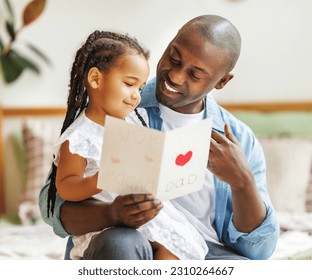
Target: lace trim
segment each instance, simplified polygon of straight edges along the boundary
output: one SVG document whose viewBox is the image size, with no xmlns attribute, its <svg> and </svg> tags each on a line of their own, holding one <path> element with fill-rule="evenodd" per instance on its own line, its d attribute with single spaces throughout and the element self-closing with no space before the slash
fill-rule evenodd
<svg viewBox="0 0 312 280">
<path fill-rule="evenodd" d="M 164 246 L 181 260 L 203 260 L 208 252 L 208 248 L 205 241 L 198 232 L 193 231 L 185 225 L 180 225 L 181 233 L 177 231 L 177 224 L 172 225 L 172 220 L 167 224 L 162 223 L 162 220 L 156 218 L 146 224 L 142 226 L 138 229 L 145 237 L 151 241 L 156 241 Z"/>
</svg>

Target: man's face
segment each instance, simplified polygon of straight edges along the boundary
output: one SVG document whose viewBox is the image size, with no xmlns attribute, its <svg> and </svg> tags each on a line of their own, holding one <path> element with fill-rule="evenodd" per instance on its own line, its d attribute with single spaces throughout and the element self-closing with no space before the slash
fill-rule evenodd
<svg viewBox="0 0 312 280">
<path fill-rule="evenodd" d="M 222 81 L 227 74 L 227 60 L 225 51 L 202 40 L 198 34 L 193 31 L 182 29 L 168 46 L 160 60 L 157 67 L 156 90 L 156 96 L 159 102 L 175 111 L 182 113 L 196 113 L 202 110 L 202 98 L 219 84 L 218 88 L 222 88 L 226 83 L 222 84 Z"/>
</svg>

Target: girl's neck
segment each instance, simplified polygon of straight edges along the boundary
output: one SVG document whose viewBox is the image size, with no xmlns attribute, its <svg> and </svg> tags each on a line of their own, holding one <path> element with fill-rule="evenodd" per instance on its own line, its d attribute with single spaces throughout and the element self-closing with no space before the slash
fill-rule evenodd
<svg viewBox="0 0 312 280">
<path fill-rule="evenodd" d="M 102 126 L 105 126 L 105 120 L 106 116 L 105 112 L 101 111 L 97 111 L 91 110 L 88 106 L 85 111 L 85 115 L 91 120 L 96 123 Z"/>
</svg>

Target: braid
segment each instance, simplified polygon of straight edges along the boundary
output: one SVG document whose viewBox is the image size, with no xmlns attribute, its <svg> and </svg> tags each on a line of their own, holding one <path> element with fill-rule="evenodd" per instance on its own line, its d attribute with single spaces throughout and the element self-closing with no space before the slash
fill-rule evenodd
<svg viewBox="0 0 312 280">
<path fill-rule="evenodd" d="M 70 74 L 69 93 L 67 101 L 67 110 L 60 134 L 62 134 L 74 121 L 88 105 L 88 94 L 86 88 L 87 75 L 91 67 L 97 67 L 102 73 L 106 73 L 113 68 L 119 58 L 123 55 L 136 53 L 142 55 L 147 59 L 149 58 L 149 51 L 143 48 L 136 39 L 129 36 L 130 35 L 106 31 L 99 31 L 97 30 L 91 34 L 90 34 L 86 41 L 76 53 Z M 48 191 L 47 208 L 47 214 L 49 218 L 50 212 L 53 216 L 57 190 L 55 182 L 56 178 L 57 167 L 53 162 L 49 177 L 50 183 Z"/>
<path fill-rule="evenodd" d="M 142 124 L 143 126 L 148 127 L 148 126 L 140 113 L 138 111 L 136 107 L 135 110 L 134 108 L 135 113 Z"/>
</svg>

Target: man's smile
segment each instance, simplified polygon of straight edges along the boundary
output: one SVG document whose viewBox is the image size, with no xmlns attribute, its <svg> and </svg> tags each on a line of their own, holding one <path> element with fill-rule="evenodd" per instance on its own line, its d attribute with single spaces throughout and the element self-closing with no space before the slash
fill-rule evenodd
<svg viewBox="0 0 312 280">
<path fill-rule="evenodd" d="M 177 90 L 169 85 L 165 80 L 164 82 L 165 88 L 169 91 L 174 93 L 178 93 L 178 90 Z"/>
</svg>

